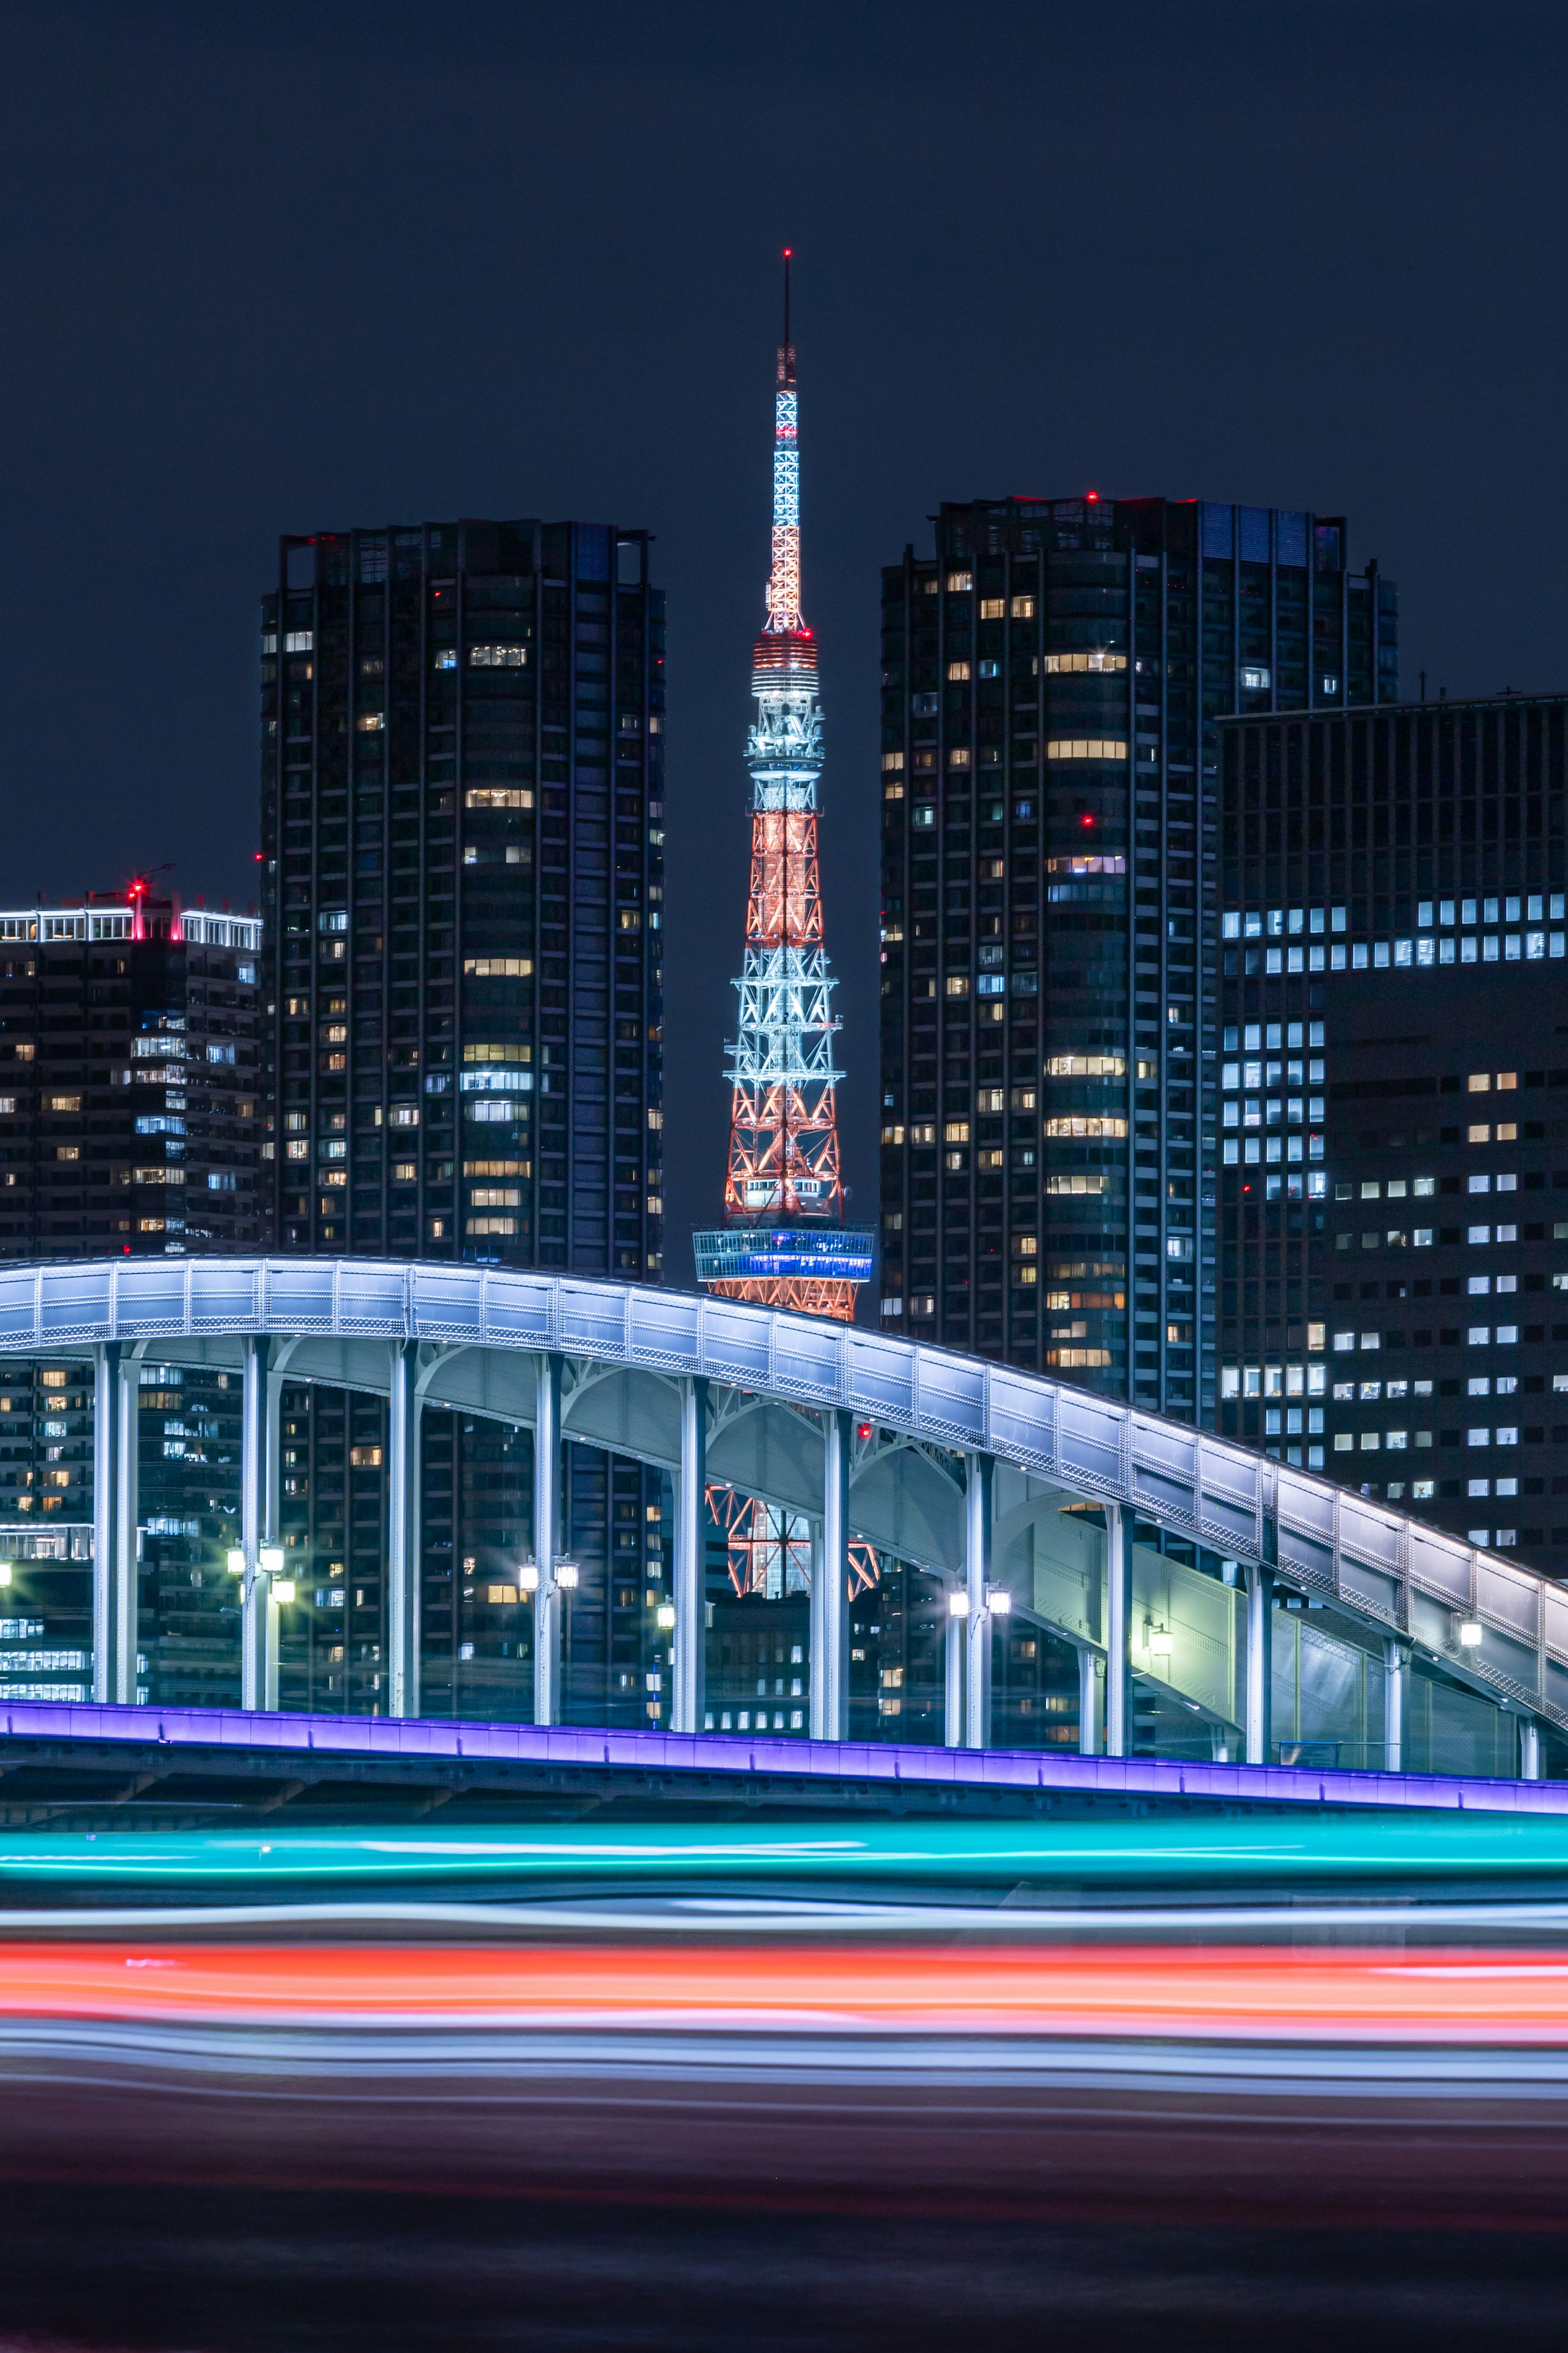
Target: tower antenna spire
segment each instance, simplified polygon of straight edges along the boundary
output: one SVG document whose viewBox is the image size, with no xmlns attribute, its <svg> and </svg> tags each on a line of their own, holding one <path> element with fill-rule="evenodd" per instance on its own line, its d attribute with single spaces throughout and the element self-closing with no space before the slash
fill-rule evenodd
<svg viewBox="0 0 1568 2353">
<path fill-rule="evenodd" d="M 798 401 L 790 315 L 790 249 L 784 249 L 784 335 L 776 373 L 772 545 L 764 623 L 753 651 L 752 693 L 758 707 L 746 754 L 752 782 L 752 845 L 738 1039 L 729 1048 L 732 1099 L 723 1227 L 694 1236 L 699 1281 L 720 1293 L 852 1321 L 858 1290 L 872 1271 L 872 1236 L 847 1230 L 836 1108 L 834 987 L 825 949 L 817 839 L 817 790 L 823 758 L 816 639 L 804 621 L 801 601 Z"/>
</svg>

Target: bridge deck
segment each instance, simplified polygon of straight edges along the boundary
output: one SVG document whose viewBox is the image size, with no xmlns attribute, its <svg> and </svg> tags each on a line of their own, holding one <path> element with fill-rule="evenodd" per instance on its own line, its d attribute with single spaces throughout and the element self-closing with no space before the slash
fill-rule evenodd
<svg viewBox="0 0 1568 2353">
<path fill-rule="evenodd" d="M 464 1796 L 486 1801 L 709 1808 L 743 1806 L 886 1812 L 1061 1812 L 1314 1807 L 1456 1810 L 1552 1816 L 1568 1814 L 1568 1783 L 1007 1751 L 447 1721 L 14 1702 L 0 1711 L 0 1820 L 78 1820 L 96 1806 L 112 1807 L 119 1827 L 152 1810 L 161 1817 L 318 1803 L 331 1790 L 340 1811 L 356 1792 L 378 1812 L 389 1799 L 418 1810 Z"/>
</svg>

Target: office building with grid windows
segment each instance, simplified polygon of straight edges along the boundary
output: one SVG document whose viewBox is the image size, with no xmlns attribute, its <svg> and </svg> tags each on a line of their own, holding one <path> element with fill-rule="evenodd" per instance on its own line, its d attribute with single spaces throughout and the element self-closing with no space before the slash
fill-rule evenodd
<svg viewBox="0 0 1568 2353">
<path fill-rule="evenodd" d="M 1088 497 L 943 504 L 931 557 L 906 556 L 883 575 L 882 1303 L 888 1323 L 1199 1419 L 1213 1412 L 1217 940 L 1217 722 L 1224 713 L 1336 707 L 1392 698 L 1396 691 L 1396 596 L 1373 565 L 1351 573 L 1342 519 L 1195 502 Z"/>
<path fill-rule="evenodd" d="M 281 1249 L 535 1266 L 592 1274 L 657 1278 L 662 1261 L 663 597 L 649 577 L 647 534 L 598 524 L 473 520 L 288 537 L 261 613 L 263 874 L 271 924 L 266 989 L 274 1105 L 272 1211 Z M 283 1704 L 374 1710 L 384 1691 L 384 1406 L 301 1388 L 285 1393 L 284 1514 L 301 1602 L 283 1630 Z M 423 1420 L 425 1711 L 527 1715 L 532 1704 L 529 1614 L 514 1574 L 531 1544 L 531 1443 L 454 1414 Z M 563 1673 L 565 1702 L 608 1674 L 619 1720 L 647 1722 L 644 1535 L 662 1503 L 652 1473 L 568 1449 L 564 1535 L 581 1558 Z"/>
<path fill-rule="evenodd" d="M 1516 1548 L 1543 1572 L 1568 1574 L 1568 697 L 1510 696 L 1293 720 L 1235 720 L 1222 728 L 1224 900 L 1221 927 L 1219 1427 L 1494 1548 Z"/>
<path fill-rule="evenodd" d="M 263 1113 L 258 1039 L 262 926 L 253 914 L 187 908 L 139 878 L 123 890 L 0 913 L 0 1259 L 201 1256 L 254 1250 L 266 1235 L 258 1197 L 258 1140 Z M 136 1381 L 140 1576 L 137 1690 L 154 1704 L 222 1704 L 239 1698 L 239 1627 L 226 1554 L 237 1536 L 240 1397 L 225 1375 L 161 1363 L 149 1352 Z M 82 1700 L 91 1696 L 92 1379 L 89 1368 L 70 1358 L 0 1368 L 0 1553 L 9 1580 L 0 1588 L 0 1698 Z"/>
</svg>

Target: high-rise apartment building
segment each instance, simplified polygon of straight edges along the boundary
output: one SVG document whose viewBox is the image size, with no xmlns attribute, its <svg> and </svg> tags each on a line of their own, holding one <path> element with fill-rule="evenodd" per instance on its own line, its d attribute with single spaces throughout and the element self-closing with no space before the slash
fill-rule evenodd
<svg viewBox="0 0 1568 2353">
<path fill-rule="evenodd" d="M 1293 720 L 1238 720 L 1222 728 L 1224 904 L 1222 919 L 1219 1426 L 1493 1547 L 1517 1547 L 1544 1572 L 1568 1571 L 1568 697 L 1506 697 Z"/>
<path fill-rule="evenodd" d="M 281 1248 L 494 1262 L 645 1279 L 661 1269 L 663 596 L 648 578 L 647 534 L 598 524 L 474 520 L 287 538 L 262 615 L 263 817 L 276 1225 Z M 530 1443 L 484 1421 L 425 1417 L 424 1704 L 427 1712 L 528 1715 L 531 1703 L 529 1613 L 510 1576 L 530 1544 Z M 305 1599 L 284 1629 L 283 1704 L 373 1710 L 384 1690 L 384 1406 L 305 1388 L 285 1393 L 284 1512 Z M 583 1565 L 568 1631 L 563 1693 L 604 1721 L 601 1678 L 616 1699 L 609 1719 L 646 1722 L 644 1537 L 662 1505 L 651 1473 L 569 1449 L 566 1537 Z"/>
<path fill-rule="evenodd" d="M 261 924 L 252 917 L 185 910 L 138 881 L 125 891 L 0 913 L 0 1257 L 11 1259 L 200 1254 L 256 1249 L 266 1231 L 256 1183 L 262 1103 L 258 1031 Z M 225 1563 L 238 1510 L 239 1391 L 226 1377 L 147 1359 L 139 1366 L 139 1493 L 142 1532 L 138 1689 L 156 1703 L 222 1704 L 239 1697 L 239 1622 Z M 88 1698 L 91 1688 L 92 1386 L 89 1368 L 70 1359 L 0 1366 L 0 1554 L 12 1567 L 0 1600 L 0 1697 Z"/>
<path fill-rule="evenodd" d="M 942 505 L 932 558 L 907 554 L 883 575 L 882 1314 L 908 1333 L 1051 1369 L 1177 1415 L 1205 1416 L 1214 1405 L 1215 1053 L 1217 1043 L 1217 720 L 1226 712 L 1337 707 L 1393 698 L 1396 691 L 1395 595 L 1373 565 L 1351 573 L 1342 519 L 1192 501 L 1104 501 L 1089 496 Z"/>
</svg>

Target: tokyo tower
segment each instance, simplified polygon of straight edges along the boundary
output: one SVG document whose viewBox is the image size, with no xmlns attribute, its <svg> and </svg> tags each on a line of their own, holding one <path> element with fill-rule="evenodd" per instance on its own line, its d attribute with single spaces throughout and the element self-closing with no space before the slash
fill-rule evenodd
<svg viewBox="0 0 1568 2353">
<path fill-rule="evenodd" d="M 784 334 L 777 353 L 772 546 L 766 618 L 753 651 L 752 692 L 758 709 L 746 752 L 752 785 L 752 836 L 744 966 L 739 981 L 739 1037 L 728 1049 L 732 1095 L 723 1226 L 693 1236 L 699 1281 L 713 1293 L 852 1322 L 858 1290 L 872 1271 L 872 1235 L 846 1229 L 836 1103 L 832 988 L 825 946 L 817 844 L 817 791 L 823 759 L 816 642 L 802 616 L 798 422 L 795 350 L 790 339 L 790 252 L 784 252 Z"/>
</svg>

